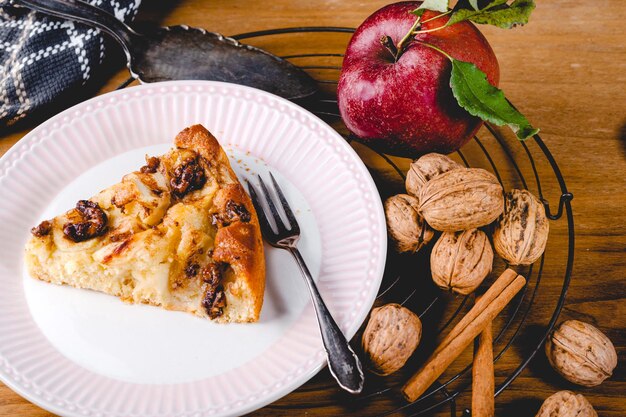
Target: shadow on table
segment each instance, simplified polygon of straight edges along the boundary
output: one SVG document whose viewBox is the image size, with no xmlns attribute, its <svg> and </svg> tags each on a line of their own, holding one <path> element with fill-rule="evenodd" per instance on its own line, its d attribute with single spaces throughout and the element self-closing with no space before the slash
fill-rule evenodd
<svg viewBox="0 0 626 417">
<path fill-rule="evenodd" d="M 542 401 L 537 399 L 518 399 L 510 402 L 506 404 L 502 410 L 502 415 L 509 417 L 526 417 L 534 415 L 541 408 Z"/>
<path fill-rule="evenodd" d="M 548 360 L 545 353 L 544 344 L 537 352 L 534 357 L 528 365 L 527 370 L 534 375 L 539 377 L 543 380 L 553 385 L 562 385 L 564 381 L 557 372 L 553 369 Z M 526 329 L 525 329 L 521 338 L 525 340 L 539 340 L 545 331 L 545 327 L 538 325 L 531 325 Z M 536 345 L 521 344 L 519 347 L 521 357 L 526 357 L 530 356 Z"/>
</svg>

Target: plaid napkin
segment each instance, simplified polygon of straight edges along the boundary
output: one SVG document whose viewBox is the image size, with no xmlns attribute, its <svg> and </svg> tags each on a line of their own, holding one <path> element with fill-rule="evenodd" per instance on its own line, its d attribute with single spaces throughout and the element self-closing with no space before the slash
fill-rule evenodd
<svg viewBox="0 0 626 417">
<path fill-rule="evenodd" d="M 12 0 L 0 0 L 0 129 L 11 125 L 51 103 L 62 95 L 85 84 L 97 71 L 105 55 L 105 42 L 100 31 L 75 22 L 48 17 L 25 8 L 15 6 Z M 141 0 L 92 0 L 88 2 L 112 14 L 122 21 L 128 22 L 134 18 Z"/>
</svg>

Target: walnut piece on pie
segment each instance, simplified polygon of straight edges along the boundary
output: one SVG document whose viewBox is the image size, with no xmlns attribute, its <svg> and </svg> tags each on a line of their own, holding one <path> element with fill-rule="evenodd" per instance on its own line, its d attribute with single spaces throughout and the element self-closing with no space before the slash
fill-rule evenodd
<svg viewBox="0 0 626 417">
<path fill-rule="evenodd" d="M 108 218 L 106 214 L 97 203 L 86 200 L 79 200 L 76 205 L 75 209 L 67 213 L 68 222 L 63 225 L 63 232 L 65 236 L 75 242 L 79 242 L 103 235 L 106 231 L 108 226 Z"/>
<path fill-rule="evenodd" d="M 174 149 L 159 157 L 146 157 L 146 164 L 137 171 L 125 175 L 122 180 L 87 200 L 80 200 L 74 209 L 42 223 L 31 230 L 32 236 L 26 247 L 26 264 L 32 276 L 44 281 L 100 291 L 117 296 L 128 303 L 146 303 L 172 310 L 184 311 L 219 322 L 249 322 L 258 320 L 262 304 L 265 281 L 265 267 L 262 242 L 258 219 L 251 201 L 236 177 L 223 150 L 215 138 L 202 126 L 196 125 L 185 129 L 176 136 Z"/>
</svg>

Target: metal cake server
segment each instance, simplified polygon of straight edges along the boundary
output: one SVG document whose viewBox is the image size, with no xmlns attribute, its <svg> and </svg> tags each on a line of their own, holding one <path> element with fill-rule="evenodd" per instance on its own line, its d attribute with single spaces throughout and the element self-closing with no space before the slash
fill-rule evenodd
<svg viewBox="0 0 626 417">
<path fill-rule="evenodd" d="M 160 28 L 148 34 L 140 34 L 110 14 L 89 4 L 79 0 L 16 0 L 15 3 L 43 13 L 80 22 L 100 29 L 112 36 L 123 48 L 126 54 L 131 75 L 143 83 L 171 80 L 211 80 L 229 82 L 258 88 L 292 100 L 309 96 L 317 91 L 317 84 L 309 75 L 294 65 L 261 49 L 240 43 L 223 35 L 183 25 Z"/>
</svg>

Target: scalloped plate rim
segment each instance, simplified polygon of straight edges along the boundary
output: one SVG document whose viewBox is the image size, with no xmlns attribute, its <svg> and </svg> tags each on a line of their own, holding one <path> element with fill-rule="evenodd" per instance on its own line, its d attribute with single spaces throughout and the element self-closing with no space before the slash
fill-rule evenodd
<svg viewBox="0 0 626 417">
<path fill-rule="evenodd" d="M 346 332 L 351 339 L 367 317 L 376 297 L 382 279 L 386 258 L 387 242 L 383 208 L 373 180 L 367 169 L 354 150 L 338 133 L 315 115 L 293 103 L 272 94 L 249 87 L 239 85 L 210 81 L 169 81 L 140 85 L 106 93 L 77 104 L 52 117 L 39 125 L 23 137 L 0 158 L 0 183 L 9 176 L 21 158 L 33 151 L 33 146 L 40 146 L 44 140 L 55 128 L 54 124 L 69 116 L 78 109 L 86 108 L 91 104 L 110 97 L 123 95 L 141 89 L 147 90 L 159 87 L 213 86 L 252 92 L 253 95 L 265 95 L 284 103 L 285 105 L 320 121 L 326 126 L 330 136 L 335 138 L 337 144 L 359 161 L 363 172 L 367 174 L 362 179 L 378 198 L 378 203 L 371 210 L 377 217 L 376 221 L 382 224 L 382 236 L 378 243 L 379 253 L 376 268 L 377 272 L 374 285 L 370 287 L 364 305 L 351 328 Z M 236 415 L 253 411 L 266 405 L 280 398 L 296 389 L 318 373 L 326 364 L 325 358 L 316 363 L 310 371 L 297 375 L 288 383 L 253 402 L 245 404 L 237 410 L 233 409 L 223 413 L 218 412 L 210 415 Z M 15 392 L 42 408 L 61 415 L 84 415 L 77 410 L 73 413 L 57 405 L 52 401 L 48 401 L 41 395 L 35 395 L 31 390 L 20 386 L 0 368 L 0 380 Z M 4 357 L 0 355 L 0 360 L 6 361 Z M 179 95 L 186 92 L 178 91 Z M 62 129 L 63 123 L 59 123 Z M 51 131 L 45 131 L 53 127 Z"/>
</svg>

